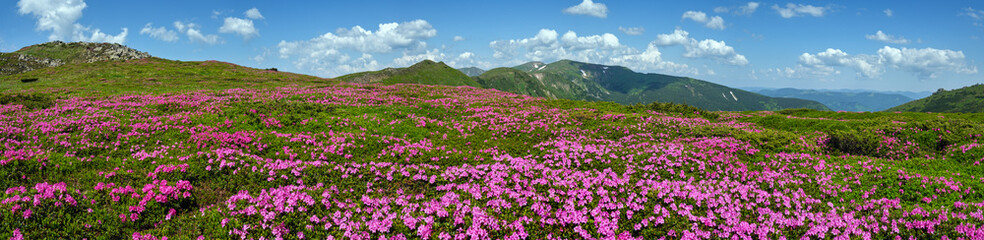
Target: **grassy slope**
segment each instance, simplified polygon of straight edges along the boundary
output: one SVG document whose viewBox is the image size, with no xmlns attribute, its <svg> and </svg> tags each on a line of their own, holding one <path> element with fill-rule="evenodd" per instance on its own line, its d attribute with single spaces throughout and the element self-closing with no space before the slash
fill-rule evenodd
<svg viewBox="0 0 984 240">
<path fill-rule="evenodd" d="M 978 84 L 966 87 L 947 91 L 941 91 L 925 98 L 912 101 L 889 109 L 884 111 L 924 112 L 960 112 L 977 113 L 984 112 L 984 84 Z"/>
<path fill-rule="evenodd" d="M 348 82 L 365 83 L 379 83 L 388 84 L 407 83 L 431 85 L 466 86 L 481 87 L 476 81 L 462 72 L 448 66 L 442 62 L 434 62 L 429 60 L 425 60 L 406 68 L 389 68 L 378 71 L 363 72 L 346 75 L 336 78 L 340 80 Z"/>
<path fill-rule="evenodd" d="M 269 71 L 244 67 L 228 63 L 212 61 L 200 62 L 189 62 L 175 61 L 157 58 L 150 58 L 124 62 L 114 61 L 106 61 L 90 63 L 75 63 L 23 73 L 0 77 L 0 93 L 35 92 L 58 92 L 63 94 L 80 96 L 149 93 L 163 93 L 193 90 L 262 87 L 306 86 L 332 81 L 312 76 L 282 72 Z M 19 80 L 26 78 L 40 78 L 35 82 L 24 83 Z"/>
</svg>

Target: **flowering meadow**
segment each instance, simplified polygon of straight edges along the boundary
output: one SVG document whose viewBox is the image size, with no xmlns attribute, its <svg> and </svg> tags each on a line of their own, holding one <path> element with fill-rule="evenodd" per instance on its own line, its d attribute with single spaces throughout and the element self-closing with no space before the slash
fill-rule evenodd
<svg viewBox="0 0 984 240">
<path fill-rule="evenodd" d="M 842 113 L 796 110 L 773 112 L 724 112 L 706 114 L 637 105 L 543 99 L 468 87 L 336 84 L 322 87 L 218 90 L 155 94 L 60 98 L 47 107 L 0 104 L 0 239 L 722 239 L 984 239 L 984 171 L 984 127 L 981 115 L 908 113 Z"/>
</svg>

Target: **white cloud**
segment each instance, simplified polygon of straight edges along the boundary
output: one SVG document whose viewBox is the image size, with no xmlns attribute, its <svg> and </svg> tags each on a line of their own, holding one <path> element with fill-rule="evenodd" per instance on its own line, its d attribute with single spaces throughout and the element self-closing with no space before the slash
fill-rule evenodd
<svg viewBox="0 0 984 240">
<path fill-rule="evenodd" d="M 671 34 L 661 34 L 657 35 L 657 39 L 654 42 L 659 46 L 684 45 L 690 43 L 693 39 L 689 37 L 689 33 L 681 29 L 677 29 Z"/>
<path fill-rule="evenodd" d="M 942 49 L 927 48 L 919 49 L 901 48 L 901 49 L 885 46 L 878 50 L 879 57 L 889 66 L 917 74 L 921 79 L 936 78 L 938 72 L 950 71 L 965 74 L 970 74 L 977 73 L 977 66 L 969 66 L 965 64 L 965 56 L 962 51 L 955 51 L 947 49 Z"/>
<path fill-rule="evenodd" d="M 124 43 L 128 32 L 128 28 L 122 28 L 122 32 L 116 36 L 103 33 L 100 29 L 88 27 L 75 22 L 83 16 L 82 12 L 87 6 L 85 2 L 81 0 L 21 0 L 17 3 L 18 7 L 18 13 L 22 15 L 31 14 L 37 19 L 36 30 L 41 31 L 51 31 L 48 41 L 59 40 L 105 42 Z"/>
<path fill-rule="evenodd" d="M 248 10 L 244 13 L 247 18 L 257 20 L 264 19 L 264 17 L 257 8 L 256 9 L 255 7 Z"/>
<path fill-rule="evenodd" d="M 622 32 L 628 35 L 642 35 L 645 31 L 646 30 L 642 27 L 631 27 L 627 28 L 619 26 L 621 27 L 617 28 Z"/>
<path fill-rule="evenodd" d="M 884 72 L 884 68 L 877 57 L 862 55 L 852 56 L 839 49 L 829 48 L 823 52 L 815 54 L 803 53 L 799 58 L 800 65 L 808 68 L 824 70 L 821 72 L 836 73 L 840 72 L 830 71 L 836 66 L 853 68 L 857 72 L 859 76 L 863 76 L 869 78 L 875 78 L 879 76 Z"/>
<path fill-rule="evenodd" d="M 809 5 L 787 3 L 785 8 L 781 7 L 778 5 L 773 5 L 772 8 L 778 12 L 783 18 L 790 18 L 800 16 L 809 15 L 815 17 L 821 17 L 825 15 L 827 11 L 831 9 L 828 7 L 820 7 Z"/>
<path fill-rule="evenodd" d="M 895 36 L 886 34 L 880 30 L 878 30 L 875 34 L 867 35 L 865 37 L 870 40 L 875 40 L 884 42 L 889 43 L 902 44 L 906 44 L 910 42 L 909 40 L 904 38 L 904 37 L 899 36 Z"/>
<path fill-rule="evenodd" d="M 214 45 L 222 42 L 218 35 L 210 34 L 206 35 L 201 33 L 198 29 L 187 29 L 186 34 L 191 41 L 194 42 L 202 43 L 210 45 Z"/>
<path fill-rule="evenodd" d="M 749 2 L 745 5 L 739 7 L 735 12 L 736 15 L 750 15 L 754 13 L 760 5 L 760 3 L 756 2 Z"/>
<path fill-rule="evenodd" d="M 436 36 L 436 31 L 426 20 L 417 20 L 408 22 L 379 24 L 378 31 L 366 30 L 360 26 L 356 26 L 349 29 L 340 28 L 334 33 L 330 32 L 306 41 L 287 42 L 283 41 L 278 45 L 282 56 L 290 55 L 295 51 L 303 48 L 312 49 L 346 49 L 371 53 L 383 53 L 390 52 L 396 49 L 422 49 L 426 47 L 424 40 Z"/>
<path fill-rule="evenodd" d="M 368 53 L 389 53 L 399 50 L 404 50 L 405 60 L 400 61 L 409 61 L 421 54 L 409 54 L 425 49 L 427 45 L 425 40 L 436 36 L 437 32 L 426 20 L 415 20 L 407 22 L 378 24 L 378 29 L 374 31 L 365 29 L 360 26 L 355 26 L 348 29 L 342 28 L 308 40 L 296 41 L 282 41 L 277 45 L 279 56 L 284 59 L 293 58 L 296 68 L 307 70 L 323 76 L 335 76 L 360 70 L 369 70 L 377 68 L 380 64 Z M 362 57 L 353 60 L 348 53 L 362 54 Z M 430 51 L 436 57 L 440 52 Z"/>
<path fill-rule="evenodd" d="M 984 10 L 977 10 L 973 8 L 969 7 L 964 9 L 964 12 L 963 12 L 957 15 L 964 15 L 976 20 L 984 20 Z"/>
<path fill-rule="evenodd" d="M 162 26 L 161 27 L 153 28 L 152 23 L 148 23 L 141 29 L 140 34 L 143 35 L 148 35 L 153 38 L 156 39 L 167 42 L 176 42 L 179 38 L 176 31 L 169 30 Z"/>
<path fill-rule="evenodd" d="M 454 36 L 453 39 L 453 41 L 464 41 L 465 39 L 464 37 L 460 36 Z"/>
<path fill-rule="evenodd" d="M 816 54 L 804 53 L 799 56 L 799 64 L 794 68 L 779 69 L 773 72 L 782 73 L 788 77 L 823 77 L 842 73 L 834 67 L 846 67 L 855 70 L 859 76 L 867 78 L 879 78 L 889 67 L 912 73 L 921 79 L 928 79 L 935 78 L 939 72 L 953 72 L 965 74 L 972 74 L 977 72 L 977 67 L 966 65 L 963 51 L 943 50 L 931 48 L 917 49 L 901 48 L 901 49 L 885 46 L 872 55 L 861 54 L 857 55 L 851 55 L 841 50 L 829 48 Z"/>
<path fill-rule="evenodd" d="M 605 4 L 599 3 L 595 3 L 591 0 L 583 0 L 583 2 L 577 5 L 566 8 L 563 12 L 568 14 L 581 15 L 585 15 L 592 16 L 600 18 L 606 18 L 607 16 L 608 10 Z"/>
<path fill-rule="evenodd" d="M 442 61 L 446 58 L 445 54 L 441 53 L 438 49 L 433 49 L 420 54 L 409 55 L 405 53 L 402 57 L 399 57 L 393 60 L 393 65 L 402 67 L 409 66 L 424 60 Z"/>
<path fill-rule="evenodd" d="M 244 40 L 248 40 L 254 37 L 260 35 L 258 31 L 254 26 L 252 20 L 232 17 L 228 17 L 224 19 L 224 24 L 220 27 L 219 32 L 222 33 L 233 33 L 241 36 Z"/>
<path fill-rule="evenodd" d="M 494 57 L 508 63 L 519 63 L 529 61 L 540 61 L 549 62 L 564 59 L 602 64 L 619 65 L 629 67 L 638 71 L 662 71 L 674 73 L 696 75 L 697 71 L 687 65 L 664 61 L 655 43 L 651 43 L 644 52 L 621 44 L 616 36 L 610 33 L 605 33 L 600 35 L 578 36 L 574 31 L 569 31 L 562 35 L 551 29 L 541 29 L 534 37 L 515 40 L 499 40 L 490 42 L 490 46 L 494 52 Z"/>
<path fill-rule="evenodd" d="M 682 15 L 682 19 L 690 19 L 696 22 L 700 23 L 704 23 L 707 28 L 722 30 L 725 29 L 724 20 L 719 16 L 708 17 L 704 12 L 698 11 L 687 11 Z"/>
<path fill-rule="evenodd" d="M 733 15 L 750 15 L 754 13 L 761 4 L 758 2 L 749 2 L 744 5 L 734 8 Z M 716 7 L 712 10 L 716 13 L 725 13 L 730 12 L 732 8 L 721 6 Z"/>
<path fill-rule="evenodd" d="M 179 33 L 184 33 L 188 38 L 192 42 L 205 44 L 212 45 L 223 43 L 223 42 L 219 36 L 214 34 L 204 34 L 199 30 L 200 26 L 194 23 L 186 23 L 179 21 L 175 21 L 173 24 Z"/>
<path fill-rule="evenodd" d="M 685 49 L 684 57 L 693 58 L 708 58 L 715 59 L 728 64 L 742 66 L 749 64 L 747 58 L 743 55 L 736 52 L 733 47 L 729 46 L 723 41 L 719 41 L 711 39 L 697 40 L 690 37 L 688 32 L 677 28 L 672 34 L 659 34 L 653 43 L 658 46 L 667 46 L 682 45 Z"/>
<path fill-rule="evenodd" d="M 889 9 L 886 9 L 882 12 L 888 17 L 892 17 L 894 15 L 893 10 Z"/>
</svg>

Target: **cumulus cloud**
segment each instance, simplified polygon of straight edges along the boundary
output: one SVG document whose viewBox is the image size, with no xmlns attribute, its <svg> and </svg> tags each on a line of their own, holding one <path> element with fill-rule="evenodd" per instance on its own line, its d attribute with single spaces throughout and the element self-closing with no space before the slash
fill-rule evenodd
<svg viewBox="0 0 984 240">
<path fill-rule="evenodd" d="M 176 42 L 179 38 L 177 34 L 174 30 L 169 30 L 162 26 L 160 27 L 154 28 L 151 23 L 147 23 L 141 30 L 139 33 L 142 35 L 148 35 L 152 38 L 163 41 L 168 42 Z"/>
<path fill-rule="evenodd" d="M 254 7 L 246 11 L 244 14 L 247 18 L 251 19 L 258 20 L 264 19 L 264 17 L 257 8 Z"/>
<path fill-rule="evenodd" d="M 919 49 L 901 48 L 901 49 L 885 46 L 877 51 L 881 60 L 887 65 L 905 71 L 911 72 L 923 79 L 932 78 L 936 78 L 938 72 L 948 71 L 965 74 L 973 74 L 978 72 L 976 66 L 969 66 L 965 64 L 965 56 L 962 51 L 955 51 L 947 49 L 941 49 L 927 48 Z"/>
<path fill-rule="evenodd" d="M 687 11 L 682 15 L 682 19 L 690 19 L 696 22 L 705 24 L 706 27 L 713 29 L 723 30 L 725 27 L 723 18 L 719 16 L 708 17 L 704 12 L 698 11 Z"/>
<path fill-rule="evenodd" d="M 185 34 L 191 42 L 199 43 L 203 44 L 212 45 L 223 43 L 223 42 L 219 36 L 214 34 L 204 34 L 199 30 L 200 26 L 194 23 L 186 23 L 179 21 L 175 21 L 173 24 L 175 28 L 181 33 Z"/>
<path fill-rule="evenodd" d="M 909 40 L 904 38 L 904 37 L 886 34 L 880 30 L 879 30 L 874 34 L 870 34 L 865 36 L 867 39 L 872 40 L 883 41 L 881 42 L 900 44 L 906 44 L 910 42 Z"/>
<path fill-rule="evenodd" d="M 825 15 L 830 9 L 829 7 L 821 7 L 810 5 L 799 4 L 787 3 L 785 7 L 781 7 L 778 5 L 773 5 L 772 8 L 778 12 L 783 18 L 789 18 L 801 16 L 808 15 L 815 17 L 821 17 Z"/>
<path fill-rule="evenodd" d="M 888 17 L 892 17 L 894 13 L 892 12 L 894 11 L 890 9 L 886 9 L 882 12 Z"/>
<path fill-rule="evenodd" d="M 885 46 L 870 56 L 866 54 L 851 55 L 839 49 L 829 48 L 825 51 L 814 54 L 804 53 L 799 56 L 799 65 L 793 68 L 780 69 L 775 72 L 784 73 L 790 77 L 822 77 L 842 73 L 834 67 L 846 67 L 855 70 L 858 76 L 868 78 L 878 78 L 889 68 L 897 69 L 915 74 L 919 79 L 929 79 L 936 78 L 939 72 L 952 72 L 966 74 L 972 74 L 977 72 L 977 68 L 966 64 L 964 54 L 960 51 L 944 49 L 925 48 L 921 49 L 899 48 Z"/>
<path fill-rule="evenodd" d="M 529 38 L 512 40 L 499 40 L 490 42 L 490 46 L 494 51 L 493 57 L 511 63 L 516 63 L 528 61 L 542 61 L 547 62 L 565 59 L 594 63 L 626 66 L 639 71 L 662 71 L 674 73 L 696 75 L 697 71 L 687 65 L 664 61 L 655 43 L 651 43 L 644 52 L 621 44 L 615 35 L 608 33 L 597 35 L 580 36 L 575 32 L 569 31 L 561 35 L 554 30 L 548 29 L 542 29 L 534 36 Z"/>
<path fill-rule="evenodd" d="M 719 41 L 711 39 L 697 40 L 690 37 L 687 31 L 680 29 L 676 29 L 673 33 L 667 34 L 659 34 L 653 44 L 660 46 L 670 46 L 681 45 L 685 48 L 684 57 L 693 58 L 708 58 L 715 59 L 727 64 L 734 65 L 743 66 L 749 63 L 745 56 L 736 52 L 733 47 L 729 46 L 723 41 Z"/>
<path fill-rule="evenodd" d="M 464 41 L 465 39 L 464 37 L 460 36 L 454 36 L 453 39 L 453 41 Z"/>
<path fill-rule="evenodd" d="M 233 33 L 241 36 L 244 40 L 248 40 L 254 37 L 259 35 L 259 31 L 254 27 L 252 20 L 232 17 L 228 17 L 224 19 L 224 23 L 219 29 L 219 33 Z"/>
<path fill-rule="evenodd" d="M 645 29 L 641 27 L 631 27 L 627 28 L 620 26 L 618 29 L 622 32 L 628 35 L 642 35 L 645 31 Z"/>
<path fill-rule="evenodd" d="M 601 3 L 595 3 L 591 0 L 583 0 L 583 2 L 577 5 L 566 8 L 563 12 L 568 14 L 581 15 L 586 15 L 601 18 L 606 18 L 607 16 L 608 10 L 606 5 Z"/>
<path fill-rule="evenodd" d="M 378 62 L 368 53 L 390 53 L 401 49 L 408 60 L 420 54 L 408 54 L 426 49 L 427 45 L 425 40 L 436 36 L 437 32 L 426 20 L 416 20 L 407 22 L 378 24 L 378 29 L 374 31 L 365 29 L 360 26 L 355 26 L 348 29 L 342 28 L 308 40 L 296 41 L 282 41 L 277 45 L 279 56 L 284 59 L 293 58 L 296 68 L 312 71 L 317 74 L 325 76 L 334 76 L 359 70 L 369 70 L 378 67 Z M 349 54 L 351 52 L 363 53 L 363 56 L 357 59 L 352 59 Z M 431 52 L 435 55 L 440 52 Z"/>
<path fill-rule="evenodd" d="M 82 17 L 82 12 L 87 6 L 85 2 L 81 0 L 20 0 L 18 3 L 18 13 L 22 15 L 30 14 L 37 19 L 36 30 L 41 31 L 51 31 L 48 41 L 59 40 L 124 43 L 128 32 L 128 28 L 122 28 L 122 32 L 117 35 L 111 35 L 104 33 L 99 28 L 93 28 L 76 23 L 76 21 Z"/>
</svg>

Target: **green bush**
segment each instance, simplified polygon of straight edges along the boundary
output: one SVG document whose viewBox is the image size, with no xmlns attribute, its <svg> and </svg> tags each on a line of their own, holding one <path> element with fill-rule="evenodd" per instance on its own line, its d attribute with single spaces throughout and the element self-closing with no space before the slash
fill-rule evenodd
<svg viewBox="0 0 984 240">
<path fill-rule="evenodd" d="M 0 105 L 5 105 L 9 104 L 16 105 L 23 105 L 27 109 L 33 110 L 34 109 L 45 109 L 55 105 L 54 99 L 50 95 L 42 94 L 9 94 L 11 95 L 0 94 Z"/>
</svg>

